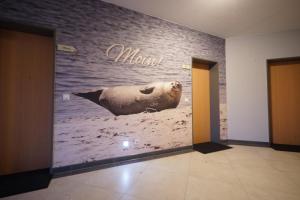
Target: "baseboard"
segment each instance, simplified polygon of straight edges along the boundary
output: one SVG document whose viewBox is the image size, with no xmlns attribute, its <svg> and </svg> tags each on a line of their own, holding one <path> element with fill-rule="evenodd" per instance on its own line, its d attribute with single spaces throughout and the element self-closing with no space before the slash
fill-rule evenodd
<svg viewBox="0 0 300 200">
<path fill-rule="evenodd" d="M 238 140 L 222 140 L 221 143 L 228 145 L 241 145 L 250 146 L 265 147 L 270 147 L 270 143 L 268 142 L 251 141 Z"/>
<path fill-rule="evenodd" d="M 54 168 L 52 168 L 51 173 L 53 174 L 53 178 L 55 178 L 65 176 L 82 173 L 101 169 L 116 166 L 132 163 L 159 158 L 185 153 L 192 152 L 193 150 L 193 146 L 191 145 L 192 146 L 187 146 L 170 149 L 151 152 L 139 154 L 137 155 L 133 155 L 102 160 L 85 163 L 66 166 Z"/>
<path fill-rule="evenodd" d="M 276 144 L 272 144 L 268 142 L 249 141 L 236 140 L 224 140 L 220 141 L 220 143 L 228 145 L 244 145 L 249 146 L 266 147 L 270 147 L 274 149 L 274 150 L 285 151 L 296 152 L 300 152 L 300 145 L 294 145 Z"/>
<path fill-rule="evenodd" d="M 283 151 L 298 152 L 300 152 L 300 145 L 293 145 L 277 144 L 271 144 L 271 147 L 276 150 Z"/>
</svg>

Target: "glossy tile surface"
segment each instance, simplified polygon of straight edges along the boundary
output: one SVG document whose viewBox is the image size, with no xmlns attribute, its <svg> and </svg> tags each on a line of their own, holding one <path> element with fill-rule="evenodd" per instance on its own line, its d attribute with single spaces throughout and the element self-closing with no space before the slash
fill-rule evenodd
<svg viewBox="0 0 300 200">
<path fill-rule="evenodd" d="M 142 162 L 125 165 L 61 178 L 53 179 L 48 189 L 13 196 L 3 199 L 12 200 L 113 200 L 213 200 L 217 199 L 228 200 L 300 200 L 300 153 L 284 152 L 274 150 L 270 148 L 232 145 L 233 149 L 207 154 L 202 154 L 198 152 L 189 153 Z"/>
</svg>

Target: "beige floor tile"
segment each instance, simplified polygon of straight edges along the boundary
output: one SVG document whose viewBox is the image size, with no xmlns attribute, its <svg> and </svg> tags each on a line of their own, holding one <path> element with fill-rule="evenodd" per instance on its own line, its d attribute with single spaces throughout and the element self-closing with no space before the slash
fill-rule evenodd
<svg viewBox="0 0 300 200">
<path fill-rule="evenodd" d="M 200 164 L 200 163 L 204 162 L 205 158 L 206 155 L 196 151 L 194 153 L 193 151 L 190 155 L 190 161 L 197 162 Z"/>
<path fill-rule="evenodd" d="M 291 152 L 281 151 L 277 151 L 271 148 L 257 148 L 256 151 L 258 156 L 260 156 L 262 158 L 269 160 L 275 160 L 282 161 L 286 160 L 295 159 L 300 160 L 300 153 Z"/>
<path fill-rule="evenodd" d="M 250 160 L 255 159 L 259 158 L 258 157 L 257 153 L 252 149 L 252 150 L 245 149 L 247 150 L 242 149 L 240 150 L 236 149 L 232 149 L 234 150 L 229 150 L 225 152 L 227 157 L 230 162 L 233 161 Z M 235 148 L 237 148 L 236 146 Z"/>
<path fill-rule="evenodd" d="M 245 189 L 248 195 L 250 200 L 274 200 L 274 198 L 271 194 L 270 191 L 267 190 L 263 188 L 253 186 L 249 186 L 249 184 Z"/>
<path fill-rule="evenodd" d="M 136 167 L 134 167 L 130 165 L 123 165 L 125 166 L 121 166 L 113 168 L 112 168 L 97 172 L 93 173 L 88 179 L 85 179 L 85 184 L 89 185 L 103 188 L 118 192 L 124 193 L 125 192 L 133 185 L 142 171 L 143 171 L 142 168 Z"/>
<path fill-rule="evenodd" d="M 148 184 L 138 183 L 136 184 L 126 192 L 128 194 L 137 197 L 135 198 L 148 199 L 146 200 L 153 199 L 162 200 L 166 199 L 166 195 L 164 189 L 158 184 Z"/>
<path fill-rule="evenodd" d="M 70 200 L 111 200 L 118 200 L 121 198 L 122 194 L 114 191 L 100 188 L 96 187 L 92 187 L 87 185 L 81 185 L 77 187 L 72 189 L 68 194 L 70 198 Z"/>
<path fill-rule="evenodd" d="M 278 192 L 276 192 L 276 191 L 272 194 L 274 198 L 272 199 L 277 200 L 299 200 L 300 198 L 299 194 L 297 195 L 298 194 L 293 194 Z"/>
<path fill-rule="evenodd" d="M 65 199 L 70 199 L 70 193 L 72 193 L 73 189 L 76 188 L 82 184 L 74 181 L 71 181 L 71 179 L 67 179 L 67 177 L 66 177 L 64 178 L 53 179 L 50 184 L 49 187 L 42 192 L 43 198 L 41 199 L 49 200 L 60 199 L 60 198 L 64 200 Z"/>
<path fill-rule="evenodd" d="M 124 194 L 120 200 L 146 200 L 148 199 L 140 198 L 133 196 L 125 194 L 125 196 Z"/>
<path fill-rule="evenodd" d="M 50 183 L 50 186 L 59 185 L 67 185 L 71 183 L 83 183 L 87 180 L 92 176 L 94 172 L 87 172 L 89 173 L 84 173 L 73 175 L 66 176 L 52 179 Z"/>
<path fill-rule="evenodd" d="M 146 169 L 155 169 L 162 170 L 168 172 L 174 172 L 183 174 L 187 174 L 188 173 L 190 157 L 167 157 L 165 158 L 157 159 L 150 161 L 148 161 Z"/>
<path fill-rule="evenodd" d="M 207 162 L 205 161 L 198 165 L 191 161 L 189 176 L 192 176 L 200 179 L 202 178 L 206 178 L 223 181 L 229 183 L 236 183 L 239 181 L 237 176 L 234 171 L 231 165 L 220 163 L 211 162 Z"/>
<path fill-rule="evenodd" d="M 253 186 L 245 188 L 250 199 L 251 200 L 299 200 L 299 196 L 295 194 L 291 194 L 283 192 L 277 190 L 271 189 L 262 188 L 254 186 Z"/>
<path fill-rule="evenodd" d="M 213 163 L 230 164 L 230 161 L 228 157 L 227 156 L 226 150 L 227 151 L 226 149 L 225 151 L 221 151 L 207 154 L 202 158 L 207 162 Z"/>
<path fill-rule="evenodd" d="M 298 194 L 300 195 L 299 190 L 296 184 L 282 173 L 276 170 L 272 170 L 261 168 L 257 168 L 249 169 L 242 168 L 238 169 L 235 169 L 240 181 L 245 187 L 245 188 L 250 187 L 254 187 L 254 186 L 267 191 L 268 190 L 273 191 L 275 190 L 279 192 L 285 193 Z"/>
<path fill-rule="evenodd" d="M 290 152 L 276 151 L 270 148 L 233 145 L 233 149 L 208 154 L 204 154 L 197 152 L 193 152 L 157 159 L 99 170 L 70 176 L 53 179 L 49 187 L 45 189 L 4 198 L 6 200 L 99 200 L 191 200 L 211 200 L 220 199 L 224 200 L 228 199 L 233 200 L 300 200 L 300 154 Z"/>
<path fill-rule="evenodd" d="M 222 182 L 217 180 L 207 179 L 198 179 L 193 177 L 189 177 L 189 178 L 185 200 L 221 200 L 219 199 L 226 200 L 248 200 L 248 198 L 247 194 L 244 189 L 240 184 L 230 184 Z"/>
<path fill-rule="evenodd" d="M 284 176 L 286 176 L 286 177 L 297 185 L 298 185 L 298 188 L 300 188 L 300 173 L 299 171 L 297 172 L 283 172 Z"/>
<path fill-rule="evenodd" d="M 283 172 L 287 172 L 300 173 L 300 160 L 294 159 L 289 159 L 285 160 L 270 160 L 269 162 L 272 167 L 278 170 Z"/>
<path fill-rule="evenodd" d="M 148 169 L 140 175 L 137 181 L 126 193 L 134 196 L 139 198 L 152 199 L 170 199 L 179 200 L 184 199 L 185 189 L 187 182 L 187 175 L 182 175 L 184 174 L 168 171 L 161 169 Z"/>
<path fill-rule="evenodd" d="M 271 164 L 268 160 L 266 160 L 257 156 L 254 156 L 254 157 L 246 159 L 232 159 L 230 163 L 234 170 L 235 169 L 243 168 L 250 169 L 261 168 L 270 169 L 270 170 L 272 169 L 272 165 Z"/>
<path fill-rule="evenodd" d="M 189 152 L 187 153 L 180 154 L 176 155 L 170 157 L 173 157 L 175 159 L 190 159 L 193 153 L 194 152 Z"/>
</svg>

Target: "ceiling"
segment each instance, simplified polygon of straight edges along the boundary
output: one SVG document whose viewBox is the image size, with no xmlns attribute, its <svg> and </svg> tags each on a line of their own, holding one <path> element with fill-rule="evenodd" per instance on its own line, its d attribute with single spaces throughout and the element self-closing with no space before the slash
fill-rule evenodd
<svg viewBox="0 0 300 200">
<path fill-rule="evenodd" d="M 300 0 L 103 0 L 105 1 L 149 15 L 156 17 L 198 30 L 207 33 L 225 38 L 235 36 L 251 34 L 264 34 L 266 33 L 300 29 Z"/>
</svg>

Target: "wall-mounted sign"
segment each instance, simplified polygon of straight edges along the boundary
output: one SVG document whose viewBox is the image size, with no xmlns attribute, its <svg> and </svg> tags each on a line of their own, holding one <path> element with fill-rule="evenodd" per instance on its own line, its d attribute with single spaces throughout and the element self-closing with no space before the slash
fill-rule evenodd
<svg viewBox="0 0 300 200">
<path fill-rule="evenodd" d="M 185 64 L 183 64 L 182 67 L 183 69 L 190 70 L 191 69 L 191 65 Z"/>
<path fill-rule="evenodd" d="M 124 45 L 120 44 L 114 44 L 110 46 L 109 46 L 106 51 L 106 56 L 109 58 L 114 60 L 114 62 L 119 62 L 131 64 L 138 64 L 148 66 L 155 66 L 160 65 L 163 59 L 163 57 L 161 56 L 157 57 L 149 55 L 144 55 L 142 54 L 140 49 L 139 48 L 125 47 Z"/>
<path fill-rule="evenodd" d="M 57 44 L 57 50 L 66 52 L 70 52 L 71 53 L 76 52 L 76 48 L 72 46 L 69 45 Z"/>
</svg>

